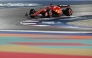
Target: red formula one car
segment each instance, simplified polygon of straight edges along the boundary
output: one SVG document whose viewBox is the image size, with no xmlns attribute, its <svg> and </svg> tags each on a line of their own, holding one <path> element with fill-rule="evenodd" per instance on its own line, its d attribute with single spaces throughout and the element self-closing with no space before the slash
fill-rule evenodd
<svg viewBox="0 0 92 58">
<path fill-rule="evenodd" d="M 52 3 L 51 5 L 44 8 L 42 8 L 37 11 L 35 9 L 31 9 L 30 12 L 25 14 L 25 16 L 30 16 L 32 18 L 38 17 L 45 18 L 55 17 L 59 17 L 63 15 L 67 16 L 71 16 L 73 12 L 71 8 L 70 9 L 70 5 L 60 5 L 54 6 Z"/>
</svg>

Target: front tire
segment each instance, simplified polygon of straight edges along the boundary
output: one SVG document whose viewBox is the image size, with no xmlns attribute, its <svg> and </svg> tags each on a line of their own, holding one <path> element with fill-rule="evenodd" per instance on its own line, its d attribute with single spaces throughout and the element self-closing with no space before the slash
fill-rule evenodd
<svg viewBox="0 0 92 58">
<path fill-rule="evenodd" d="M 25 16 L 28 16 L 28 13 L 26 13 Z"/>
<path fill-rule="evenodd" d="M 31 9 L 29 13 L 30 17 L 33 18 L 34 18 L 33 14 L 36 12 L 35 9 Z"/>
<path fill-rule="evenodd" d="M 29 15 L 34 14 L 36 12 L 35 9 L 31 9 L 29 13 Z"/>
</svg>

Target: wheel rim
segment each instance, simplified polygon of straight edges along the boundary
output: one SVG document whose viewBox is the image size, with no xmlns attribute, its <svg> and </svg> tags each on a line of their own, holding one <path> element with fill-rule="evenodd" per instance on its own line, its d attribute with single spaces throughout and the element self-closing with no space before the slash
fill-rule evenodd
<svg viewBox="0 0 92 58">
<path fill-rule="evenodd" d="M 72 15 L 72 10 L 69 9 L 69 14 Z"/>
</svg>

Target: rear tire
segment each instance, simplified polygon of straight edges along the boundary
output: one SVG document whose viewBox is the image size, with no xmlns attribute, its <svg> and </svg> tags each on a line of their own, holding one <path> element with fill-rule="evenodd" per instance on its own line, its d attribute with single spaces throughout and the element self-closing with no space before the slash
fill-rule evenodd
<svg viewBox="0 0 92 58">
<path fill-rule="evenodd" d="M 64 9 L 66 10 L 63 10 L 63 14 L 67 16 L 71 16 L 73 12 L 72 9 L 68 8 Z"/>
</svg>

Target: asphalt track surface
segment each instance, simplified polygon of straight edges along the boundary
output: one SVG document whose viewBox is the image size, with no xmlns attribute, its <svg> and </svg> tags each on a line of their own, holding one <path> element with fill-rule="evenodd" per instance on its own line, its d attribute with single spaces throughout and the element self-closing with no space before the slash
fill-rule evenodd
<svg viewBox="0 0 92 58">
<path fill-rule="evenodd" d="M 90 28 L 57 28 L 47 27 L 43 27 L 29 26 L 25 26 L 20 24 L 21 21 L 27 20 L 26 16 L 25 18 L 25 13 L 27 12 L 32 8 L 38 9 L 41 7 L 24 7 L 20 8 L 12 8 L 0 9 L 0 30 L 37 30 L 50 31 L 92 31 L 92 29 Z M 73 16 L 77 16 L 90 15 L 92 14 L 92 6 L 91 8 L 92 5 L 72 5 L 71 7 L 73 10 Z"/>
</svg>

